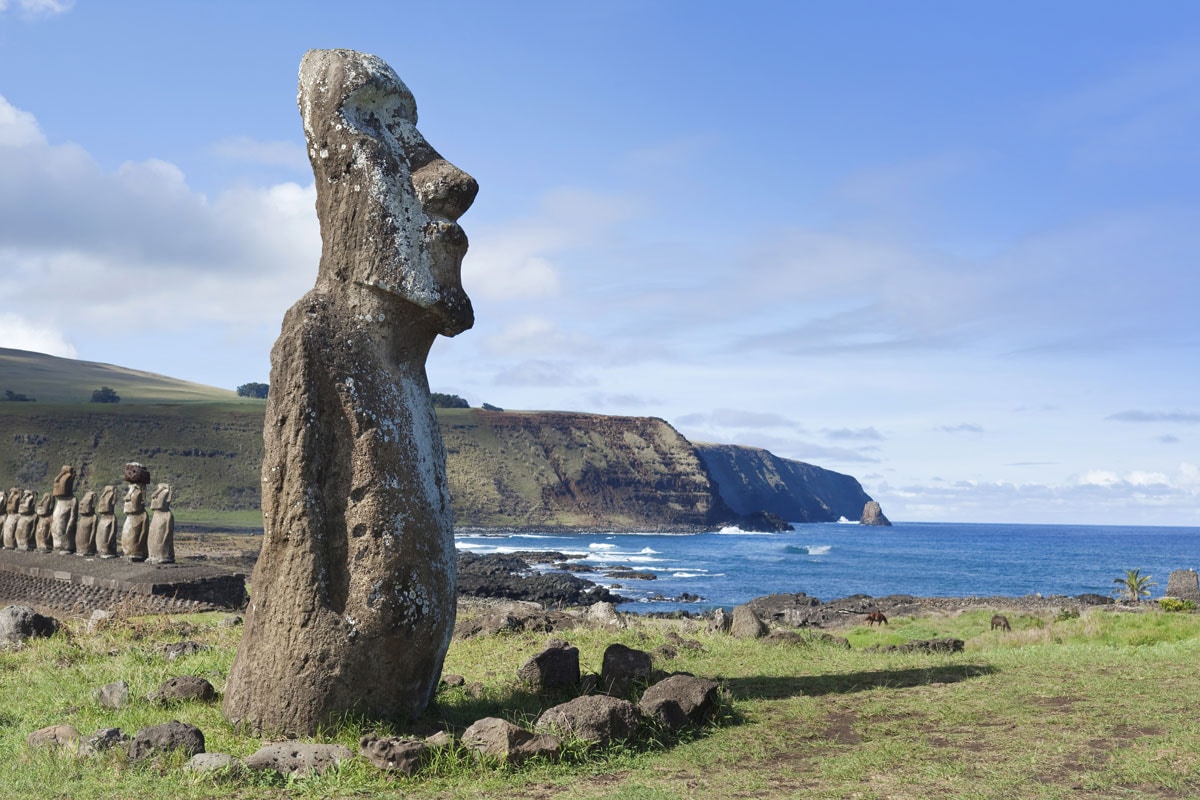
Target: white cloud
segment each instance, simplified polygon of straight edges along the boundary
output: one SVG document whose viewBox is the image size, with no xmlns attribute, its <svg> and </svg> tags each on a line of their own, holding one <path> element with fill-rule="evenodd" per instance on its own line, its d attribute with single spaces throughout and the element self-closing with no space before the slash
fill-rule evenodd
<svg viewBox="0 0 1200 800">
<path fill-rule="evenodd" d="M 1121 483 L 1121 479 L 1115 472 L 1104 470 L 1092 470 L 1084 474 L 1079 480 L 1079 485 L 1089 485 L 1094 486 L 1109 487 L 1117 485 Z"/>
<path fill-rule="evenodd" d="M 9 147 L 16 148 L 45 143 L 44 137 L 33 115 L 12 106 L 4 97 L 0 95 L 0 148 Z"/>
<path fill-rule="evenodd" d="M 16 7 L 21 11 L 21 16 L 27 19 L 39 17 L 46 17 L 64 13 L 70 10 L 74 4 L 74 0 L 16 0 Z M 8 9 L 11 4 L 9 0 L 0 0 L 0 14 Z"/>
<path fill-rule="evenodd" d="M 213 152 L 219 157 L 231 161 L 251 163 L 269 166 L 284 167 L 303 171 L 310 168 L 304 145 L 294 141 L 259 141 L 247 136 L 236 136 L 221 140 L 213 145 Z"/>
<path fill-rule="evenodd" d="M 37 352 L 68 358 L 75 358 L 78 352 L 64 337 L 62 332 L 50 326 L 33 323 L 17 314 L 5 312 L 0 314 L 0 347 Z"/>
</svg>

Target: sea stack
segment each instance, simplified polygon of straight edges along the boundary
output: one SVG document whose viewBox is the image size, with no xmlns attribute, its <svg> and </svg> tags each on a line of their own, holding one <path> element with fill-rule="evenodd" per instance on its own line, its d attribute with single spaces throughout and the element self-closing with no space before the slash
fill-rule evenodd
<svg viewBox="0 0 1200 800">
<path fill-rule="evenodd" d="M 306 737 L 346 715 L 403 720 L 425 708 L 436 688 L 454 625 L 456 595 L 455 552 L 443 446 L 425 375 L 425 359 L 437 335 L 456 335 L 473 326 L 473 310 L 459 278 L 468 240 L 455 221 L 474 202 L 476 181 L 443 159 L 418 132 L 415 100 L 397 74 L 378 57 L 347 50 L 312 50 L 300 65 L 298 100 L 317 189 L 316 204 L 323 242 L 316 285 L 287 312 L 274 347 L 264 429 L 263 494 L 264 536 L 244 633 L 227 682 L 223 710 L 230 722 L 257 731 Z"/>
<path fill-rule="evenodd" d="M 874 526 L 891 526 L 892 524 L 882 511 L 881 506 L 877 501 L 871 500 L 864 505 L 863 512 L 860 520 L 860 524 Z"/>
</svg>

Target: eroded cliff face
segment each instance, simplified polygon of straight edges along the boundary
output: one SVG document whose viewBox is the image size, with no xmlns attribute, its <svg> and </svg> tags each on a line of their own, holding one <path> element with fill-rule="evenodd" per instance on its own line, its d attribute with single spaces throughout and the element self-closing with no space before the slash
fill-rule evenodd
<svg viewBox="0 0 1200 800">
<path fill-rule="evenodd" d="M 773 513 L 791 522 L 831 522 L 843 517 L 857 521 L 870 497 L 855 478 L 805 463 L 781 458 L 764 449 L 742 446 L 698 443 L 694 446 L 709 473 L 718 485 L 721 498 L 736 514 L 747 514 L 762 510 Z"/>
<path fill-rule="evenodd" d="M 664 420 L 646 417 L 618 417 L 560 412 L 492 412 L 472 409 L 441 412 L 441 425 L 448 456 L 448 477 L 457 526 L 495 527 L 596 528 L 616 530 L 685 530 L 709 527 L 729 521 L 735 516 L 722 500 L 694 446 Z"/>
</svg>

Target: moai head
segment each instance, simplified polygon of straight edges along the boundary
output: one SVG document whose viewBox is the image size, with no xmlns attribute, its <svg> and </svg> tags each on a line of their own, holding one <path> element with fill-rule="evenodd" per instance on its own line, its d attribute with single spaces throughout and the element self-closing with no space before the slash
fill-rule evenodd
<svg viewBox="0 0 1200 800">
<path fill-rule="evenodd" d="M 441 157 L 418 132 L 415 98 L 394 71 L 378 57 L 349 50 L 310 50 L 301 61 L 298 100 L 317 186 L 317 211 L 324 241 L 317 286 L 351 282 L 403 299 L 422 311 L 403 323 L 452 337 L 474 325 L 472 305 L 461 284 L 461 263 L 467 249 L 467 238 L 455 221 L 471 206 L 479 187 L 473 178 Z"/>
<path fill-rule="evenodd" d="M 36 508 L 36 514 L 39 516 L 49 516 L 53 513 L 55 497 L 50 493 L 44 493 L 38 501 Z"/>
<path fill-rule="evenodd" d="M 166 511 L 170 509 L 171 491 L 171 485 L 164 483 L 160 483 L 151 496 L 150 501 L 150 508 L 157 511 Z"/>
<path fill-rule="evenodd" d="M 82 496 L 79 502 L 78 511 L 79 515 L 91 515 L 95 513 L 97 496 L 95 491 L 87 491 Z"/>
<path fill-rule="evenodd" d="M 53 484 L 53 495 L 57 497 L 64 497 L 72 495 L 74 492 L 75 471 L 72 465 L 63 465 Z"/>
<path fill-rule="evenodd" d="M 145 502 L 144 491 L 141 485 L 135 483 L 130 485 L 124 499 L 123 511 L 127 514 L 136 514 L 145 512 Z"/>
<path fill-rule="evenodd" d="M 106 485 L 103 489 L 100 495 L 98 505 L 98 513 L 105 514 L 110 514 L 114 512 L 117 490 L 115 485 Z"/>
<path fill-rule="evenodd" d="M 18 513 L 22 495 L 22 490 L 18 487 L 13 487 L 7 492 L 6 510 L 8 514 L 13 514 Z"/>
<path fill-rule="evenodd" d="M 26 489 L 21 492 L 19 507 L 19 513 L 24 514 L 34 514 L 38 496 L 35 490 Z"/>
</svg>

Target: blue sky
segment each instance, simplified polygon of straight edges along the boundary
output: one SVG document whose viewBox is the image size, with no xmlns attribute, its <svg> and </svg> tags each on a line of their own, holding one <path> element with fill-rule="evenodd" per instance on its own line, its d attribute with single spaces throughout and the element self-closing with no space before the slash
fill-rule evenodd
<svg viewBox="0 0 1200 800">
<path fill-rule="evenodd" d="M 312 187 L 295 100 L 297 63 L 308 47 L 350 47 L 383 56 L 416 94 L 424 136 L 482 186 L 462 223 L 472 241 L 463 276 L 477 313 L 476 329 L 436 345 L 428 367 L 433 388 L 511 409 L 558 409 L 664 417 L 692 440 L 744 443 L 857 476 L 893 519 L 1200 525 L 1200 327 L 1200 224 L 1200 5 L 1192 3 L 908 3 L 486 2 L 123 2 L 119 0 L 0 0 L 0 345 L 118 364 L 225 387 L 268 379 L 268 354 L 284 310 L 313 284 L 319 252 Z"/>
</svg>

